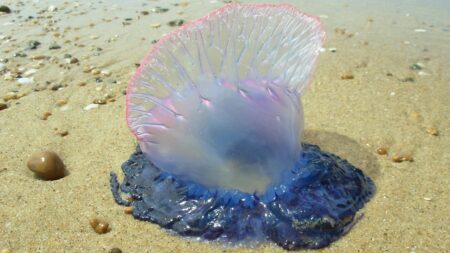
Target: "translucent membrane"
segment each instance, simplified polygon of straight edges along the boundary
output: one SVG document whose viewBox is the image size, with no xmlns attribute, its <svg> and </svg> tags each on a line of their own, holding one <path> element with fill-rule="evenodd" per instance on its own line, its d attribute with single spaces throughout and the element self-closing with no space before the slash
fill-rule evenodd
<svg viewBox="0 0 450 253">
<path fill-rule="evenodd" d="M 129 84 L 127 95 L 127 119 L 129 127 L 138 139 L 142 152 L 161 170 L 204 185 L 261 193 L 265 192 L 269 186 L 278 184 L 284 172 L 294 168 L 301 151 L 301 136 L 303 129 L 303 118 L 301 102 L 299 96 L 308 84 L 324 35 L 320 22 L 314 17 L 307 15 L 288 5 L 228 5 L 163 37 L 148 54 Z"/>
</svg>

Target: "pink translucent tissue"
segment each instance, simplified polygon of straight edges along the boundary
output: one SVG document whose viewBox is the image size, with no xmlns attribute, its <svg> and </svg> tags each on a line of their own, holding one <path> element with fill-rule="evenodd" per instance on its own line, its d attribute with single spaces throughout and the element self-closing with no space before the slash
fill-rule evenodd
<svg viewBox="0 0 450 253">
<path fill-rule="evenodd" d="M 300 96 L 309 83 L 318 53 L 324 38 L 324 32 L 317 18 L 301 12 L 289 5 L 232 4 L 224 7 L 165 36 L 152 48 L 131 80 L 127 92 L 127 120 L 129 127 L 137 138 L 142 150 L 154 164 L 163 170 L 206 185 L 237 189 L 247 192 L 262 192 L 271 184 L 277 183 L 282 172 L 293 167 L 301 151 L 301 139 L 303 128 L 303 116 Z"/>
</svg>

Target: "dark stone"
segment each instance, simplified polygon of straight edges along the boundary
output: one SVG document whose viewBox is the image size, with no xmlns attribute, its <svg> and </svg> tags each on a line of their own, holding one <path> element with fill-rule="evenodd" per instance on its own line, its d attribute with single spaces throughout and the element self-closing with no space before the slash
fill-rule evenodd
<svg viewBox="0 0 450 253">
<path fill-rule="evenodd" d="M 26 57 L 27 55 L 27 54 L 21 51 L 17 52 L 14 54 L 14 57 Z"/>
<path fill-rule="evenodd" d="M 155 13 L 163 13 L 169 11 L 169 10 L 168 8 L 156 7 L 150 10 Z"/>
<path fill-rule="evenodd" d="M 56 43 L 52 43 L 49 47 L 50 50 L 54 50 L 59 49 L 62 47 Z"/>
<path fill-rule="evenodd" d="M 168 25 L 173 27 L 175 26 L 179 26 L 183 25 L 185 21 L 181 19 L 176 19 L 178 20 L 173 20 L 169 22 L 168 21 Z"/>
<path fill-rule="evenodd" d="M 34 50 L 38 48 L 41 44 L 39 41 L 33 40 L 31 41 L 29 41 L 27 46 L 26 49 L 27 50 Z"/>
<path fill-rule="evenodd" d="M 7 13 L 11 13 L 11 10 L 8 6 L 2 5 L 0 7 L 0 12 Z"/>
</svg>

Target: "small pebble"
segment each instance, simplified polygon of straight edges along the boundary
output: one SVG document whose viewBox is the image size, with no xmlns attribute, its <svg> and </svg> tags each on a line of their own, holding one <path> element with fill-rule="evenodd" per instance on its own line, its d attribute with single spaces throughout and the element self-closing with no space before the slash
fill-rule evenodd
<svg viewBox="0 0 450 253">
<path fill-rule="evenodd" d="M 50 115 L 51 117 L 52 113 L 47 111 L 45 112 L 41 115 L 40 119 L 45 120 L 47 120 Z"/>
<path fill-rule="evenodd" d="M 147 11 L 141 11 L 141 14 L 144 15 L 149 15 L 149 12 Z"/>
<path fill-rule="evenodd" d="M 431 135 L 434 136 L 438 136 L 439 134 L 439 133 L 438 129 L 433 127 L 430 127 L 426 129 L 426 132 Z"/>
<path fill-rule="evenodd" d="M 104 99 L 94 99 L 93 103 L 95 104 L 102 105 L 106 104 L 106 100 Z"/>
<path fill-rule="evenodd" d="M 429 197 L 424 197 L 423 199 L 427 201 L 431 201 L 433 199 Z"/>
<path fill-rule="evenodd" d="M 29 40 L 27 47 L 24 49 L 29 50 L 33 50 L 37 49 L 39 45 L 40 45 L 42 44 L 38 41 L 34 40 L 30 41 Z"/>
<path fill-rule="evenodd" d="M 118 248 L 114 248 L 110 249 L 109 253 L 122 253 L 122 250 Z"/>
<path fill-rule="evenodd" d="M 25 77 L 17 79 L 18 83 L 24 85 L 32 84 L 34 81 L 34 79 L 32 78 Z"/>
<path fill-rule="evenodd" d="M 95 67 L 93 66 L 86 66 L 84 67 L 83 68 L 83 72 L 88 73 L 92 71 Z"/>
<path fill-rule="evenodd" d="M 54 50 L 59 49 L 62 47 L 56 43 L 52 43 L 49 47 L 49 50 Z"/>
<path fill-rule="evenodd" d="M 61 100 L 56 101 L 56 105 L 58 106 L 62 106 L 67 104 L 67 100 L 63 99 L 59 99 Z"/>
<path fill-rule="evenodd" d="M 155 24 L 151 24 L 149 25 L 153 28 L 157 28 L 161 27 L 161 24 L 159 23 L 153 23 Z"/>
<path fill-rule="evenodd" d="M 79 62 L 80 61 L 76 58 L 70 58 L 69 61 L 70 64 L 75 64 Z"/>
<path fill-rule="evenodd" d="M 172 27 L 176 26 L 180 26 L 184 24 L 186 22 L 182 19 L 176 19 L 178 20 L 173 20 L 169 22 L 168 21 L 168 25 Z"/>
<path fill-rule="evenodd" d="M 32 69 L 34 68 L 27 70 L 23 75 L 23 76 L 28 77 L 36 73 L 37 71 L 37 69 Z"/>
<path fill-rule="evenodd" d="M 34 60 L 42 60 L 47 58 L 47 56 L 41 55 L 38 55 L 30 57 Z"/>
<path fill-rule="evenodd" d="M 97 75 L 101 73 L 100 69 L 97 69 L 95 68 L 91 70 L 91 74 Z"/>
<path fill-rule="evenodd" d="M 56 91 L 64 87 L 63 86 L 62 84 L 55 84 L 53 85 L 49 88 L 53 91 Z"/>
<path fill-rule="evenodd" d="M 8 6 L 2 5 L 0 7 L 0 12 L 7 13 L 11 13 L 11 10 Z"/>
<path fill-rule="evenodd" d="M 84 82 L 80 82 L 79 84 L 78 82 L 78 86 L 84 86 L 88 83 Z"/>
<path fill-rule="evenodd" d="M 354 78 L 353 74 L 350 74 L 349 73 L 341 75 L 340 79 L 341 78 L 343 80 L 349 80 L 354 79 Z"/>
<path fill-rule="evenodd" d="M 392 157 L 392 161 L 398 163 L 402 162 L 403 161 L 401 156 L 395 155 Z"/>
<path fill-rule="evenodd" d="M 381 147 L 376 150 L 377 154 L 382 155 L 387 155 L 388 152 L 386 148 L 382 147 Z"/>
<path fill-rule="evenodd" d="M 111 76 L 111 71 L 107 70 L 102 70 L 100 73 L 101 75 L 107 77 Z"/>
<path fill-rule="evenodd" d="M 0 103 L 0 111 L 8 108 L 8 105 L 4 103 Z"/>
<path fill-rule="evenodd" d="M 94 230 L 96 233 L 100 234 L 104 234 L 108 232 L 109 230 L 109 224 L 105 221 L 95 218 L 93 220 L 92 218 L 89 222 L 91 226 Z"/>
<path fill-rule="evenodd" d="M 97 108 L 100 106 L 97 104 L 90 104 L 86 106 L 83 108 L 83 109 L 87 111 L 93 109 Z"/>
<path fill-rule="evenodd" d="M 57 7 L 53 5 L 50 5 L 47 10 L 49 12 L 53 12 L 57 10 Z"/>
<path fill-rule="evenodd" d="M 328 50 L 333 53 L 337 52 L 337 49 L 335 48 L 329 48 Z"/>
<path fill-rule="evenodd" d="M 170 9 L 166 8 L 157 7 L 153 8 L 150 10 L 155 13 L 163 13 L 168 11 Z"/>
<path fill-rule="evenodd" d="M 402 161 L 406 161 L 413 162 L 414 160 L 414 158 L 410 155 L 406 155 L 402 156 Z"/>
<path fill-rule="evenodd" d="M 421 70 L 425 67 L 424 64 L 423 64 L 419 62 L 420 63 L 416 63 L 410 66 L 410 69 L 413 70 Z"/>
<path fill-rule="evenodd" d="M 62 137 L 66 136 L 70 133 L 66 130 L 58 130 L 54 133 Z"/>
<path fill-rule="evenodd" d="M 124 208 L 124 213 L 127 214 L 132 214 L 133 212 L 133 208 L 134 210 L 133 206 L 128 206 Z"/>
<path fill-rule="evenodd" d="M 412 156 L 410 155 L 395 155 L 392 157 L 392 161 L 398 163 L 400 163 L 406 161 L 413 162 L 414 160 Z"/>
<path fill-rule="evenodd" d="M 4 97 L 3 95 L 3 100 L 6 102 L 10 100 L 14 100 L 19 98 L 17 94 L 18 93 L 12 92 L 8 92 Z"/>
<path fill-rule="evenodd" d="M 28 55 L 26 53 L 22 52 L 16 52 L 15 54 L 14 52 L 14 57 L 25 57 Z"/>
<path fill-rule="evenodd" d="M 46 151 L 42 152 L 34 153 L 29 159 L 27 163 L 27 167 L 34 172 L 36 176 L 45 180 L 54 180 L 59 179 L 65 176 L 64 165 L 62 161 L 58 155 L 54 152 L 50 151 Z"/>
</svg>

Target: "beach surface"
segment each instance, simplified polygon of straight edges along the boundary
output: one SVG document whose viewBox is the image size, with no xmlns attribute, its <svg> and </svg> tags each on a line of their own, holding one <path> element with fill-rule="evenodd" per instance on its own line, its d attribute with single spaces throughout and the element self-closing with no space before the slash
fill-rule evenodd
<svg viewBox="0 0 450 253">
<path fill-rule="evenodd" d="M 127 127 L 125 119 L 125 92 L 128 81 L 147 52 L 162 35 L 176 29 L 179 24 L 194 20 L 223 5 L 225 1 L 105 1 L 87 2 L 25 0 L 21 1 L 5 0 L 1 4 L 9 7 L 12 12 L 0 14 L 0 252 L 107 252 L 116 247 L 125 252 L 284 252 L 277 245 L 265 244 L 255 247 L 229 247 L 186 239 L 172 234 L 151 223 L 136 220 L 113 200 L 109 183 L 109 174 L 112 170 L 121 176 L 121 165 L 135 149 L 137 142 Z M 450 3 L 435 0 L 424 3 L 417 1 L 306 1 L 286 0 L 301 10 L 320 17 L 328 35 L 310 86 L 302 99 L 305 112 L 305 140 L 348 160 L 373 179 L 377 187 L 377 193 L 361 211 L 363 215 L 347 235 L 318 252 L 450 252 L 450 36 Z M 25 165 L 32 153 L 51 149 L 60 155 L 69 173 L 62 179 L 51 181 L 38 180 Z M 110 232 L 98 235 L 88 223 L 93 217 L 109 222 Z M 386 156 L 376 153 L 379 148 L 387 150 Z"/>
</svg>

